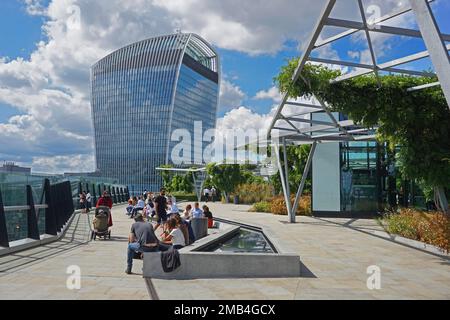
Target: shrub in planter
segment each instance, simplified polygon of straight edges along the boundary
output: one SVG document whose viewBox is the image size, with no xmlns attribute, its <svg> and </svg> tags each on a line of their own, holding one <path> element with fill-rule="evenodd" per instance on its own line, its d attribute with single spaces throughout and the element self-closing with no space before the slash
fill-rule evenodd
<svg viewBox="0 0 450 320">
<path fill-rule="evenodd" d="M 238 186 L 233 194 L 234 195 L 239 197 L 239 202 L 242 204 L 252 204 L 263 201 L 268 200 L 273 196 L 272 186 L 267 183 L 245 183 L 247 184 L 242 184 Z"/>
<path fill-rule="evenodd" d="M 393 213 L 386 216 L 384 220 L 388 233 L 396 234 L 411 239 L 434 245 L 448 252 L 450 251 L 450 217 L 443 213 L 439 212 L 433 212 L 427 213 L 413 209 L 401 209 L 398 213 Z"/>
<path fill-rule="evenodd" d="M 252 212 L 261 212 L 270 213 L 271 211 L 271 203 L 267 201 L 262 201 L 254 204 L 252 208 L 249 210 Z"/>
<path fill-rule="evenodd" d="M 271 200 L 271 211 L 273 214 L 282 215 L 287 215 L 287 209 L 285 201 L 283 196 L 277 196 Z M 310 216 L 311 214 L 311 196 L 309 195 L 305 195 L 301 197 L 298 208 L 296 212 L 296 215 Z M 294 205 L 295 195 L 291 196 L 291 205 Z"/>
</svg>

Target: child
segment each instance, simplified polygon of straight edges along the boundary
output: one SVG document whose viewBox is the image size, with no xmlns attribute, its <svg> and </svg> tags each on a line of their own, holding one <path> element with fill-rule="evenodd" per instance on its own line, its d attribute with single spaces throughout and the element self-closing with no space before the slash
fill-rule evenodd
<svg viewBox="0 0 450 320">
<path fill-rule="evenodd" d="M 129 199 L 128 201 L 128 205 L 126 209 L 126 214 L 129 216 L 131 216 L 134 208 L 132 199 Z"/>
</svg>

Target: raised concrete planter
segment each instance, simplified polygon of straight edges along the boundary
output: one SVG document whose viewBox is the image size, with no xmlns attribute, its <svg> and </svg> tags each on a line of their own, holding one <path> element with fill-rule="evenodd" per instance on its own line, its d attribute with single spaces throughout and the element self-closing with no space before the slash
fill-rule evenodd
<svg viewBox="0 0 450 320">
<path fill-rule="evenodd" d="M 180 253 L 181 266 L 173 272 L 167 274 L 163 271 L 161 263 L 160 252 L 153 253 L 144 253 L 144 260 L 143 275 L 145 278 L 164 279 L 176 279 L 181 280 L 190 279 L 237 278 L 255 278 L 300 277 L 300 261 L 299 256 L 288 254 L 232 253 L 196 252 Z"/>
<path fill-rule="evenodd" d="M 220 229 L 209 229 L 213 233 L 197 241 L 192 245 L 179 250 L 180 254 L 181 265 L 178 269 L 171 273 L 165 273 L 162 268 L 160 252 L 152 253 L 144 253 L 144 260 L 143 275 L 145 278 L 164 279 L 178 279 L 183 280 L 187 279 L 240 278 L 267 278 L 290 277 L 299 277 L 301 268 L 300 258 L 297 254 L 284 253 L 280 251 L 268 254 L 260 253 L 199 252 L 203 249 L 222 241 L 239 232 L 240 227 L 224 223 L 221 223 Z"/>
</svg>

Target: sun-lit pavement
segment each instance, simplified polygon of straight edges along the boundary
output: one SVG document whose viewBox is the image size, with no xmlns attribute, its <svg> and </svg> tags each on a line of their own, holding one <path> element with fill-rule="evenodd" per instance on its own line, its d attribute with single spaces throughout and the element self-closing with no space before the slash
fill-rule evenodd
<svg viewBox="0 0 450 320">
<path fill-rule="evenodd" d="M 153 283 L 160 299 L 412 299 L 450 299 L 450 260 L 375 237 L 370 231 L 381 229 L 374 220 L 320 219 L 300 217 L 298 224 L 286 224 L 287 217 L 247 212 L 248 206 L 223 205 L 218 203 L 209 205 L 215 216 L 266 227 L 285 248 L 300 255 L 303 264 L 302 277 L 286 279 L 233 279 L 169 281 L 153 279 Z M 18 253 L 12 256 L 0 258 L 0 299 L 150 299 L 149 293 L 141 274 L 142 262 L 136 260 L 133 270 L 136 274 L 130 276 L 124 275 L 127 237 L 132 221 L 123 215 L 124 206 L 113 208 L 114 224 L 111 241 L 88 242 L 89 227 L 86 215 L 75 216 L 74 222 L 63 240 L 46 246 Z M 81 269 L 81 290 L 70 290 L 66 288 L 67 268 L 72 265 L 78 265 Z M 367 267 L 376 264 L 381 270 L 381 290 L 369 290 L 366 285 Z"/>
<path fill-rule="evenodd" d="M 297 279 L 239 279 L 172 281 L 153 280 L 160 299 L 336 299 L 450 299 L 450 264 L 449 260 L 397 244 L 374 236 L 370 231 L 382 229 L 374 220 L 328 219 L 318 219 L 300 216 L 297 224 L 286 224 L 287 217 L 268 214 L 247 212 L 249 206 L 222 205 L 209 203 L 210 208 L 216 216 L 268 228 L 287 249 L 300 255 L 303 264 L 302 277 Z M 371 290 L 367 289 L 367 266 L 376 265 L 381 269 L 381 290 Z"/>
<path fill-rule="evenodd" d="M 149 299 L 148 291 L 142 276 L 142 261 L 136 261 L 132 271 L 137 274 L 131 275 L 125 275 L 127 238 L 132 221 L 124 215 L 124 205 L 113 208 L 114 223 L 111 240 L 98 240 L 94 242 L 88 242 L 89 230 L 87 215 L 77 215 L 71 227 L 63 240 L 46 246 L 18 253 L 11 256 L 0 258 L 0 299 L 111 299 L 124 300 Z M 66 284 L 68 277 L 67 268 L 73 265 L 79 266 L 81 270 L 81 290 L 69 290 Z"/>
</svg>

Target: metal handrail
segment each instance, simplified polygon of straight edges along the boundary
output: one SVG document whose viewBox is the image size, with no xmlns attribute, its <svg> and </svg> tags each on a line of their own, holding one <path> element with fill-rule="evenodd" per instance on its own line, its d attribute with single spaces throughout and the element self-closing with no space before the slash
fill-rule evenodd
<svg viewBox="0 0 450 320">
<path fill-rule="evenodd" d="M 30 210 L 30 206 L 26 205 L 22 206 L 5 206 L 4 208 L 4 212 L 12 212 L 17 211 Z M 45 204 L 37 204 L 39 205 L 34 205 L 34 208 L 37 209 L 47 209 L 49 205 Z"/>
</svg>

